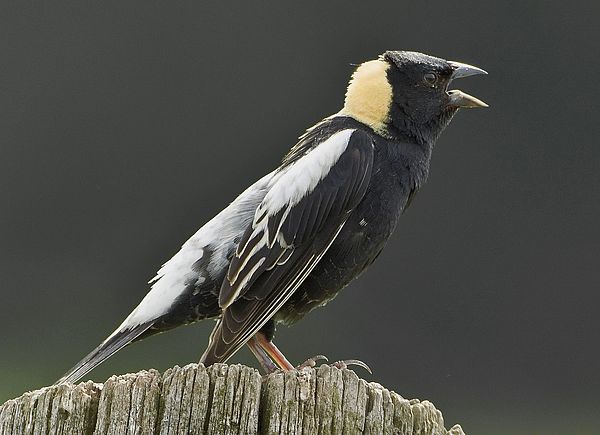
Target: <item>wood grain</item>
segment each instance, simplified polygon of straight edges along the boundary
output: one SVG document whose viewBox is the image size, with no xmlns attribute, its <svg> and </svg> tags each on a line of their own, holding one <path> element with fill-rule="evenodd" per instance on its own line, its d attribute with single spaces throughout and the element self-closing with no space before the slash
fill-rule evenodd
<svg viewBox="0 0 600 435">
<path fill-rule="evenodd" d="M 176 366 L 161 374 L 155 370 L 110 377 L 103 385 L 89 381 L 76 385 L 68 384 L 49 387 L 27 393 L 0 406 L 0 435 L 49 434 L 115 435 L 234 434 L 342 434 L 465 435 L 459 424 L 446 431 L 441 413 L 428 401 L 408 400 L 376 383 L 363 381 L 353 371 L 328 366 L 276 373 L 263 377 L 254 369 L 239 365 L 216 364 L 208 368 L 194 363 L 181 368 Z"/>
</svg>

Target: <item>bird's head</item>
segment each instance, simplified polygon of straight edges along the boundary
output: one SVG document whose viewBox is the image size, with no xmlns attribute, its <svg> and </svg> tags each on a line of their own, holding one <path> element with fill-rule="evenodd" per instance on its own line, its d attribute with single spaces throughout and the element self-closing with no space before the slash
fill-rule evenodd
<svg viewBox="0 0 600 435">
<path fill-rule="evenodd" d="M 383 136 L 412 136 L 418 140 L 427 142 L 435 139 L 449 122 L 458 109 L 465 108 L 488 107 L 484 102 L 459 90 L 449 90 L 450 83 L 455 79 L 478 74 L 487 74 L 484 70 L 464 63 L 449 61 L 415 52 L 401 51 L 387 51 L 377 59 L 359 65 L 354 73 L 347 89 L 345 103 L 342 113 L 368 125 Z"/>
</svg>

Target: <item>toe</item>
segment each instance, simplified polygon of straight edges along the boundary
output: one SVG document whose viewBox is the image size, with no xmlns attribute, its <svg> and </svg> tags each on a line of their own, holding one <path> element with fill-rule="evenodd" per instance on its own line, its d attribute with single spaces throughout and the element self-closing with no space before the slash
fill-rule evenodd
<svg viewBox="0 0 600 435">
<path fill-rule="evenodd" d="M 349 360 L 344 360 L 338 361 L 332 364 L 332 366 L 342 369 L 345 369 L 352 365 L 361 367 L 366 370 L 369 374 L 373 374 L 371 368 L 365 363 L 359 360 L 353 359 L 347 359 Z"/>
<path fill-rule="evenodd" d="M 318 361 L 322 360 L 326 362 L 328 362 L 328 358 L 326 356 L 322 355 L 317 355 L 308 359 L 297 367 L 297 369 L 301 369 L 307 367 L 308 367 L 312 368 L 316 366 Z"/>
</svg>

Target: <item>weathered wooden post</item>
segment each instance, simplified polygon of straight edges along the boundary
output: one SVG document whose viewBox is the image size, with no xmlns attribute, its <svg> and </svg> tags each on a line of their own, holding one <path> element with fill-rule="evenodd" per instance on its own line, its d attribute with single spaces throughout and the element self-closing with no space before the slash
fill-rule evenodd
<svg viewBox="0 0 600 435">
<path fill-rule="evenodd" d="M 155 370 L 110 377 L 104 384 L 89 382 L 48 387 L 27 393 L 0 406 L 0 435 L 42 434 L 96 434 L 100 435 L 143 434 L 357 434 L 437 434 L 464 435 L 459 424 L 446 431 L 441 413 L 429 401 L 407 400 L 375 383 L 370 383 L 358 378 L 353 371 L 325 366 L 303 369 L 297 372 L 277 373 L 262 377 L 257 370 L 245 366 L 217 364 L 207 368 L 201 365 L 191 364 L 181 368 L 176 366 L 162 375 Z"/>
</svg>

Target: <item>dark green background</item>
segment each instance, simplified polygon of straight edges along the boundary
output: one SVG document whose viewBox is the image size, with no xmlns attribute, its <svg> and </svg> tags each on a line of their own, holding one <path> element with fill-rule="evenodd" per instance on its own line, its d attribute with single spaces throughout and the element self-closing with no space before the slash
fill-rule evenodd
<svg viewBox="0 0 600 435">
<path fill-rule="evenodd" d="M 272 169 L 305 128 L 340 108 L 352 64 L 371 59 L 387 49 L 411 49 L 487 68 L 490 76 L 465 79 L 455 85 L 489 103 L 490 109 L 459 113 L 437 144 L 429 179 L 384 252 L 368 272 L 325 309 L 318 310 L 292 329 L 280 328 L 276 341 L 293 362 L 321 352 L 333 358 L 361 358 L 376 372 L 372 378 L 405 396 L 431 399 L 444 413 L 449 426 L 459 421 L 468 434 L 591 434 L 600 422 L 598 330 L 600 149 L 597 115 L 600 71 L 598 6 L 589 2 L 276 2 L 260 4 L 256 2 L 47 2 L 3 2 L 0 6 L 0 332 L 0 401 L 51 383 L 112 331 L 141 299 L 156 268 L 176 252 L 183 241 L 253 181 Z M 212 321 L 153 338 L 126 349 L 89 375 L 100 382 L 111 374 L 195 362 L 205 347 Z M 257 365 L 246 349 L 232 361 Z"/>
</svg>

